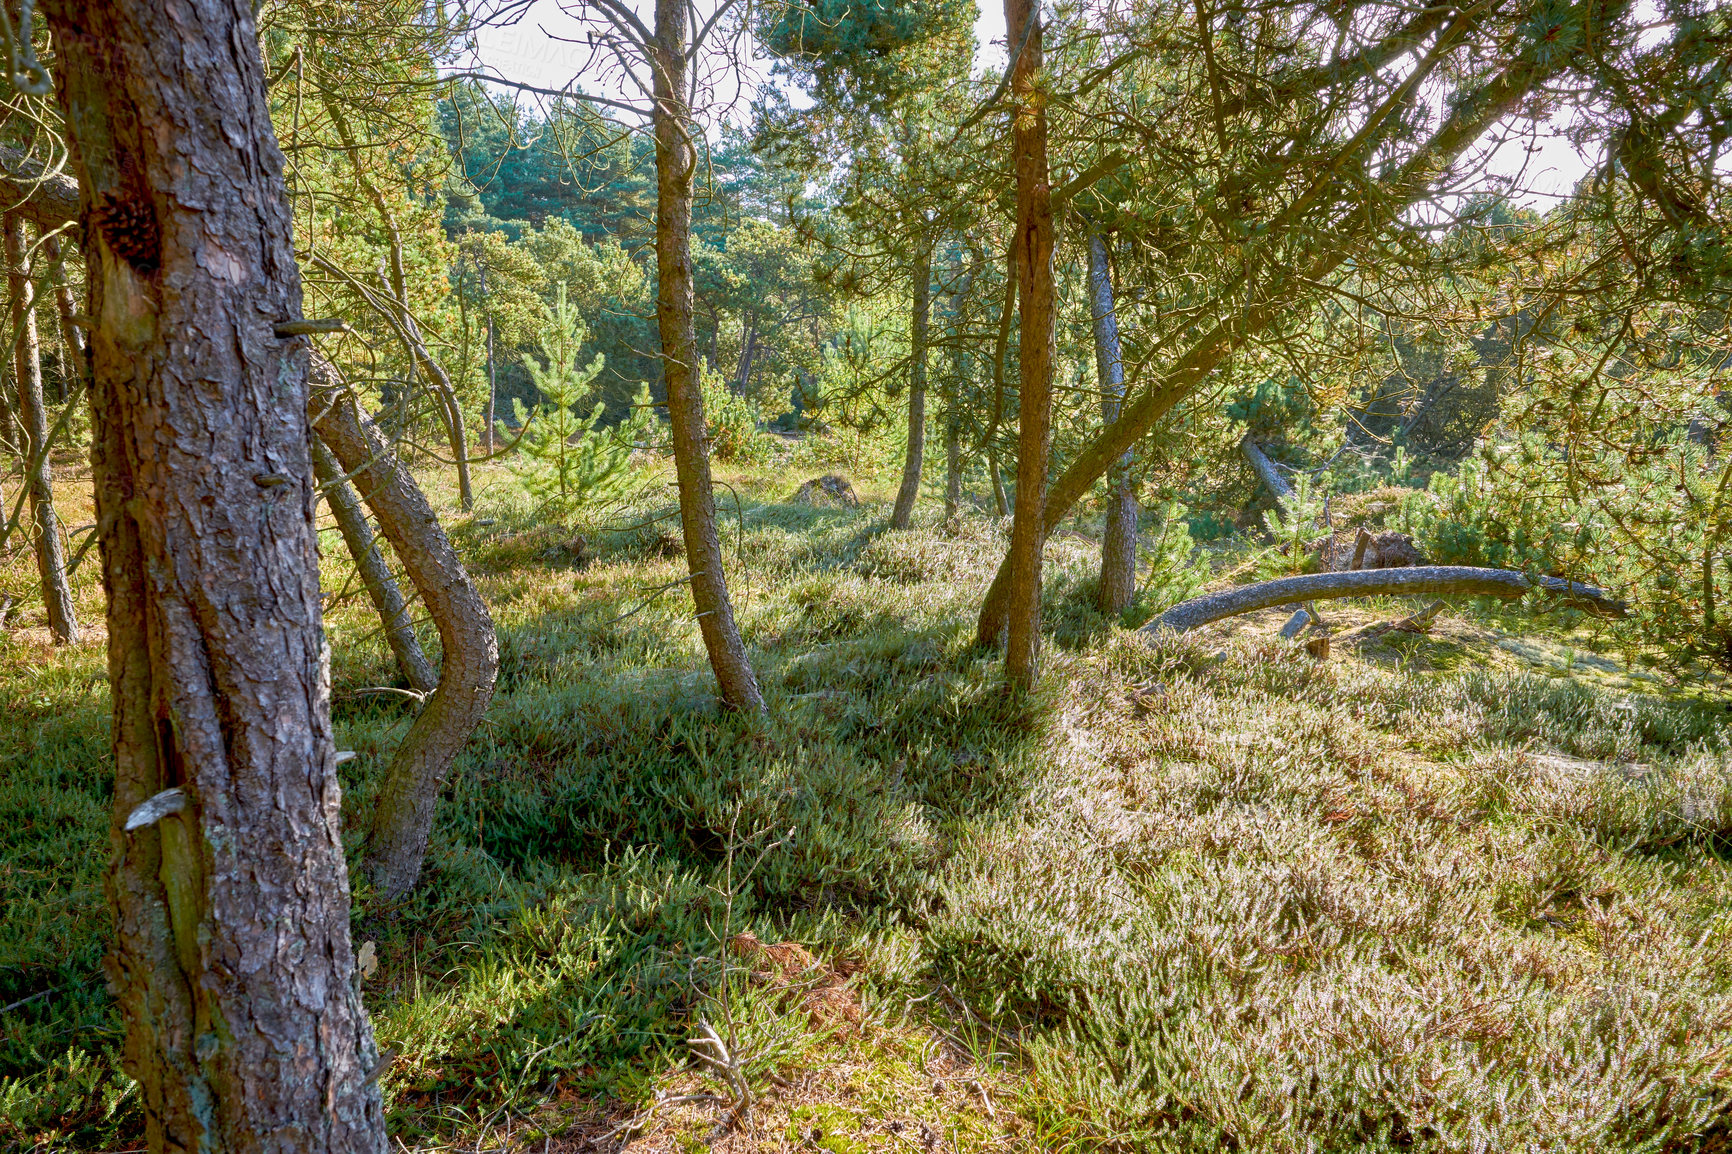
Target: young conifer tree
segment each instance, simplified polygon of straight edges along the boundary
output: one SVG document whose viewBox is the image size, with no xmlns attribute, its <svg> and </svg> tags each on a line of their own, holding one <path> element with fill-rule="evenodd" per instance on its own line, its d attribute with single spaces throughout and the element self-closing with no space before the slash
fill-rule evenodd
<svg viewBox="0 0 1732 1154">
<path fill-rule="evenodd" d="M 528 355 L 524 363 L 542 399 L 533 410 L 526 410 L 519 400 L 512 398 L 516 419 L 524 429 L 512 467 L 530 493 L 542 500 L 544 508 L 563 515 L 617 488 L 627 468 L 637 426 L 650 410 L 636 408 L 629 429 L 609 430 L 596 428 L 606 408 L 599 400 L 586 416 L 579 416 L 578 407 L 591 394 L 593 382 L 604 366 L 604 357 L 599 353 L 584 367 L 578 357 L 588 334 L 587 326 L 568 300 L 563 281 L 538 339 L 545 365 Z"/>
</svg>

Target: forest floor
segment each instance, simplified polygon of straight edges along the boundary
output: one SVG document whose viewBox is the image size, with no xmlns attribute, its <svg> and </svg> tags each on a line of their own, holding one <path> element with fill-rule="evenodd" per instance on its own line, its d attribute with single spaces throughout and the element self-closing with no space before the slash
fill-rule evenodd
<svg viewBox="0 0 1732 1154">
<path fill-rule="evenodd" d="M 898 1150 L 1694 1150 L 1732 1147 L 1732 753 L 1723 685 L 1672 686 L 1608 653 L 1588 622 L 1457 604 L 1427 634 L 1352 636 L 1418 604 L 1372 600 L 1323 607 L 1336 641 L 1326 661 L 1276 638 L 1279 610 L 1154 642 L 1094 613 L 1088 525 L 1049 546 L 1045 680 L 1032 699 L 1006 700 L 996 656 L 973 646 L 973 616 L 1006 530 L 979 512 L 947 527 L 929 506 L 913 530 L 888 532 L 886 493 L 865 485 L 859 511 L 786 504 L 807 471 L 783 464 L 724 473 L 723 511 L 736 607 L 770 707 L 762 719 L 718 712 L 694 621 L 665 485 L 577 530 L 540 524 L 505 471 L 485 467 L 473 516 L 436 488 L 442 514 L 497 618 L 500 689 L 444 798 L 423 887 L 397 907 L 357 892 L 354 938 L 373 959 L 363 987 L 389 1066 L 381 1080 L 395 1137 L 417 1150 Z M 108 799 L 107 704 L 100 628 L 80 647 L 55 651 L 28 612 L 0 640 L 0 1147 L 131 1150 L 141 1131 L 100 970 Z M 346 838 L 354 849 L 381 769 L 411 720 L 407 705 L 358 690 L 397 681 L 364 599 L 346 592 L 340 542 L 325 540 L 338 746 L 361 754 L 344 768 Z M 101 621 L 93 551 L 77 574 L 84 620 Z M 14 559 L 0 588 L 28 601 L 30 564 Z M 68 523 L 88 523 L 88 496 L 66 484 Z"/>
</svg>

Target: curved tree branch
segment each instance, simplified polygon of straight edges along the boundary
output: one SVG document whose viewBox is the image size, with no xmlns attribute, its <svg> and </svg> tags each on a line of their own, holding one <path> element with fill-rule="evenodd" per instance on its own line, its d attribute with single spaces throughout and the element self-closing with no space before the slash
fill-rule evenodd
<svg viewBox="0 0 1732 1154">
<path fill-rule="evenodd" d="M 440 791 L 453 762 L 484 715 L 493 692 L 498 663 L 497 641 L 491 616 L 422 492 L 327 360 L 315 354 L 308 373 L 313 390 L 308 403 L 317 435 L 330 449 L 372 511 L 439 630 L 444 657 L 438 685 L 397 750 L 381 790 L 368 839 L 364 868 L 386 897 L 399 897 L 414 886 L 422 865 Z"/>
<path fill-rule="evenodd" d="M 1461 566 L 1419 566 L 1400 568 L 1323 573 L 1286 577 L 1201 596 L 1175 605 L 1140 629 L 1140 633 L 1182 633 L 1220 619 L 1280 605 L 1356 596 L 1421 594 L 1465 596 L 1492 596 L 1507 600 L 1519 599 L 1536 588 L 1535 581 L 1519 571 Z M 1537 578 L 1538 589 L 1601 615 L 1619 617 L 1626 615 L 1627 605 L 1596 586 L 1549 577 Z"/>
</svg>

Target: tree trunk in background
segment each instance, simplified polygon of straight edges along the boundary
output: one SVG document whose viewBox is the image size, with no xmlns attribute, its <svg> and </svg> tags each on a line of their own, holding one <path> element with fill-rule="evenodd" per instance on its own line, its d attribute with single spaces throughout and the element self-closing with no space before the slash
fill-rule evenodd
<svg viewBox="0 0 1732 1154">
<path fill-rule="evenodd" d="M 1103 614 L 1120 616 L 1130 605 L 1136 594 L 1136 552 L 1139 512 L 1130 476 L 1131 453 L 1123 454 L 1109 476 L 1107 516 L 1103 534 L 1098 605 Z M 1092 227 L 1088 230 L 1090 294 L 1094 345 L 1104 421 L 1108 424 L 1116 420 L 1126 391 L 1108 252 L 1100 232 Z"/>
<path fill-rule="evenodd" d="M 657 319 L 680 502 L 682 526 L 695 609 L 722 701 L 733 709 L 761 711 L 765 705 L 736 624 L 727 588 L 716 518 L 693 321 L 693 272 L 690 253 L 691 187 L 695 158 L 688 133 L 686 34 L 688 7 L 678 0 L 656 0 L 652 69 L 654 73 L 653 124 L 657 169 L 656 246 L 658 276 Z"/>
<path fill-rule="evenodd" d="M 126 1026 L 125 1066 L 138 1081 L 149 1147 L 157 1151 L 381 1153 L 387 1148 L 373 1035 L 360 999 L 350 940 L 350 894 L 339 828 L 340 797 L 329 712 L 329 669 L 321 622 L 306 400 L 306 341 L 275 337 L 273 323 L 301 317 L 301 289 L 250 0 L 48 0 L 43 5 L 58 54 L 54 74 L 87 221 L 93 468 L 107 607 L 115 782 L 108 889 L 116 933 L 106 968 Z"/>
<path fill-rule="evenodd" d="M 35 555 L 51 634 L 56 644 L 75 644 L 81 639 L 66 571 L 66 561 L 59 520 L 54 509 L 48 418 L 44 396 L 35 303 L 35 288 L 28 262 L 29 242 L 23 217 L 9 212 L 4 218 L 4 246 L 11 303 L 10 316 L 14 347 L 15 377 L 23 442 L 20 448 L 26 467 L 26 479 L 35 533 Z"/>
<path fill-rule="evenodd" d="M 946 465 L 945 514 L 948 521 L 954 522 L 960 515 L 962 480 L 961 411 L 963 390 L 969 376 L 962 317 L 963 302 L 971 290 L 976 274 L 973 269 L 950 287 L 948 312 L 952 332 L 951 355 L 953 384 L 946 404 L 945 435 Z"/>
<path fill-rule="evenodd" d="M 67 280 L 62 262 L 62 247 L 58 237 L 50 236 L 41 241 L 44 257 L 54 269 L 54 286 L 58 324 L 65 361 L 63 369 L 82 381 L 87 373 L 88 360 L 80 329 L 75 322 L 76 310 L 73 293 Z"/>
<path fill-rule="evenodd" d="M 946 468 L 945 513 L 947 520 L 953 521 L 960 515 L 961 485 L 961 455 L 960 416 L 957 410 L 958 400 L 953 397 L 947 408 L 945 428 Z"/>
<path fill-rule="evenodd" d="M 928 360 L 930 308 L 931 251 L 924 247 L 916 259 L 914 269 L 909 378 L 909 409 L 907 449 L 903 477 L 891 518 L 891 528 L 902 529 L 908 527 L 918 497 L 923 467 L 925 440 L 925 407 Z"/>
<path fill-rule="evenodd" d="M 316 477 L 355 564 L 358 574 L 380 618 L 388 642 L 403 676 L 417 693 L 428 694 L 436 688 L 438 679 L 415 634 L 405 601 L 379 549 L 362 504 L 326 445 L 315 435 L 311 446 Z"/>
<path fill-rule="evenodd" d="M 1017 231 L 1014 245 L 1020 285 L 1020 369 L 1017 480 L 1006 601 L 1006 680 L 1014 688 L 1031 689 L 1038 677 L 1042 556 L 1047 529 L 1043 522 L 1050 443 L 1051 385 L 1055 312 L 1052 265 L 1054 244 L 1047 152 L 1047 125 L 1042 98 L 1034 85 L 1042 67 L 1043 39 L 1038 0 L 1005 0 L 1008 43 L 1026 43 L 1016 63 L 1011 81 L 1015 104 L 1013 143 L 1017 190 Z"/>
<path fill-rule="evenodd" d="M 1007 278 L 1005 299 L 1001 311 L 992 365 L 994 390 L 991 415 L 984 438 L 997 518 L 1009 515 L 999 462 L 997 436 L 1004 416 L 1007 370 L 1008 340 L 1018 292 L 1019 281 L 1015 243 L 1007 253 Z M 981 620 L 978 642 L 983 645 L 996 645 L 1002 626 L 1002 614 L 989 624 L 984 615 Z"/>
<path fill-rule="evenodd" d="M 366 873 L 385 896 L 396 899 L 412 889 L 420 875 L 441 789 L 454 762 L 484 715 L 494 689 L 498 663 L 497 640 L 491 616 L 422 492 L 382 435 L 342 385 L 329 361 L 315 356 L 312 372 L 315 389 L 316 430 L 371 510 L 438 628 L 443 649 L 439 682 L 393 756 L 378 799 L 364 855 Z"/>
<path fill-rule="evenodd" d="M 748 312 L 745 319 L 741 351 L 736 369 L 735 392 L 741 396 L 746 396 L 755 352 L 756 338 L 755 318 Z"/>
</svg>

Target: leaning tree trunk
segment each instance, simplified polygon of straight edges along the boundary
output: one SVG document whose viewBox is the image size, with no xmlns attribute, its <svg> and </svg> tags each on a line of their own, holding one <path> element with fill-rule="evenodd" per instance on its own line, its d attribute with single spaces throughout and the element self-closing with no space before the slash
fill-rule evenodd
<svg viewBox="0 0 1732 1154">
<path fill-rule="evenodd" d="M 316 477 L 357 569 L 357 573 L 380 618 L 388 644 L 403 675 L 413 690 L 425 696 L 437 688 L 437 677 L 414 632 L 407 604 L 379 549 L 360 499 L 326 446 L 315 436 L 311 447 Z"/>
<path fill-rule="evenodd" d="M 386 897 L 395 898 L 409 892 L 420 875 L 440 793 L 452 765 L 483 717 L 493 692 L 498 664 L 497 640 L 490 614 L 421 490 L 325 359 L 314 358 L 316 430 L 370 508 L 439 630 L 443 650 L 439 683 L 394 754 L 378 799 L 364 855 L 366 874 Z"/>
<path fill-rule="evenodd" d="M 916 258 L 913 274 L 909 384 L 908 432 L 904 473 L 892 513 L 891 528 L 902 529 L 908 528 L 918 498 L 924 460 L 925 436 L 925 406 L 927 382 L 930 307 L 931 250 L 923 246 Z"/>
<path fill-rule="evenodd" d="M 723 703 L 734 709 L 761 711 L 765 705 L 736 623 L 728 593 L 716 516 L 693 322 L 694 285 L 690 246 L 692 179 L 695 164 L 687 105 L 686 6 L 679 0 L 656 0 L 653 52 L 654 90 L 653 124 L 657 169 L 656 246 L 658 277 L 657 318 L 684 537 L 695 609 Z"/>
<path fill-rule="evenodd" d="M 386 1139 L 372 1032 L 360 998 L 350 939 L 350 894 L 339 827 L 340 792 L 329 712 L 329 669 L 321 622 L 306 400 L 306 341 L 276 337 L 273 324 L 299 318 L 302 294 L 250 0 L 44 0 L 57 55 L 55 77 L 86 217 L 95 492 L 107 602 L 115 785 L 107 888 L 116 927 L 106 967 L 126 1030 L 126 1066 L 137 1081 L 149 1147 L 155 1151 L 384 1152 Z"/>
<path fill-rule="evenodd" d="M 1020 286 L 1020 373 L 1017 477 L 1006 602 L 1006 680 L 1013 688 L 1032 688 L 1038 676 L 1042 555 L 1047 530 L 1043 522 L 1050 443 L 1051 370 L 1054 347 L 1053 227 L 1047 155 L 1047 120 L 1036 82 L 1042 67 L 1043 37 L 1037 0 L 1004 0 L 1008 42 L 1025 44 L 1013 68 L 1012 84 L 1015 106 L 1013 141 L 1017 191 L 1017 231 L 1014 246 Z"/>
<path fill-rule="evenodd" d="M 1136 594 L 1136 551 L 1139 513 L 1130 474 L 1131 452 L 1122 455 L 1109 474 L 1107 516 L 1103 534 L 1098 605 L 1103 614 L 1118 616 L 1129 607 Z M 1093 335 L 1104 422 L 1110 425 L 1117 417 L 1126 392 L 1110 267 L 1105 242 L 1097 228 L 1088 228 L 1089 272 Z"/>
<path fill-rule="evenodd" d="M 76 644 L 80 638 L 67 571 L 60 526 L 53 503 L 49 424 L 45 405 L 35 302 L 35 285 L 31 277 L 25 220 L 10 212 L 4 216 L 4 244 L 10 294 L 15 376 L 23 438 L 21 453 L 26 465 L 26 481 L 35 532 L 35 554 L 52 639 L 57 644 Z"/>
</svg>

